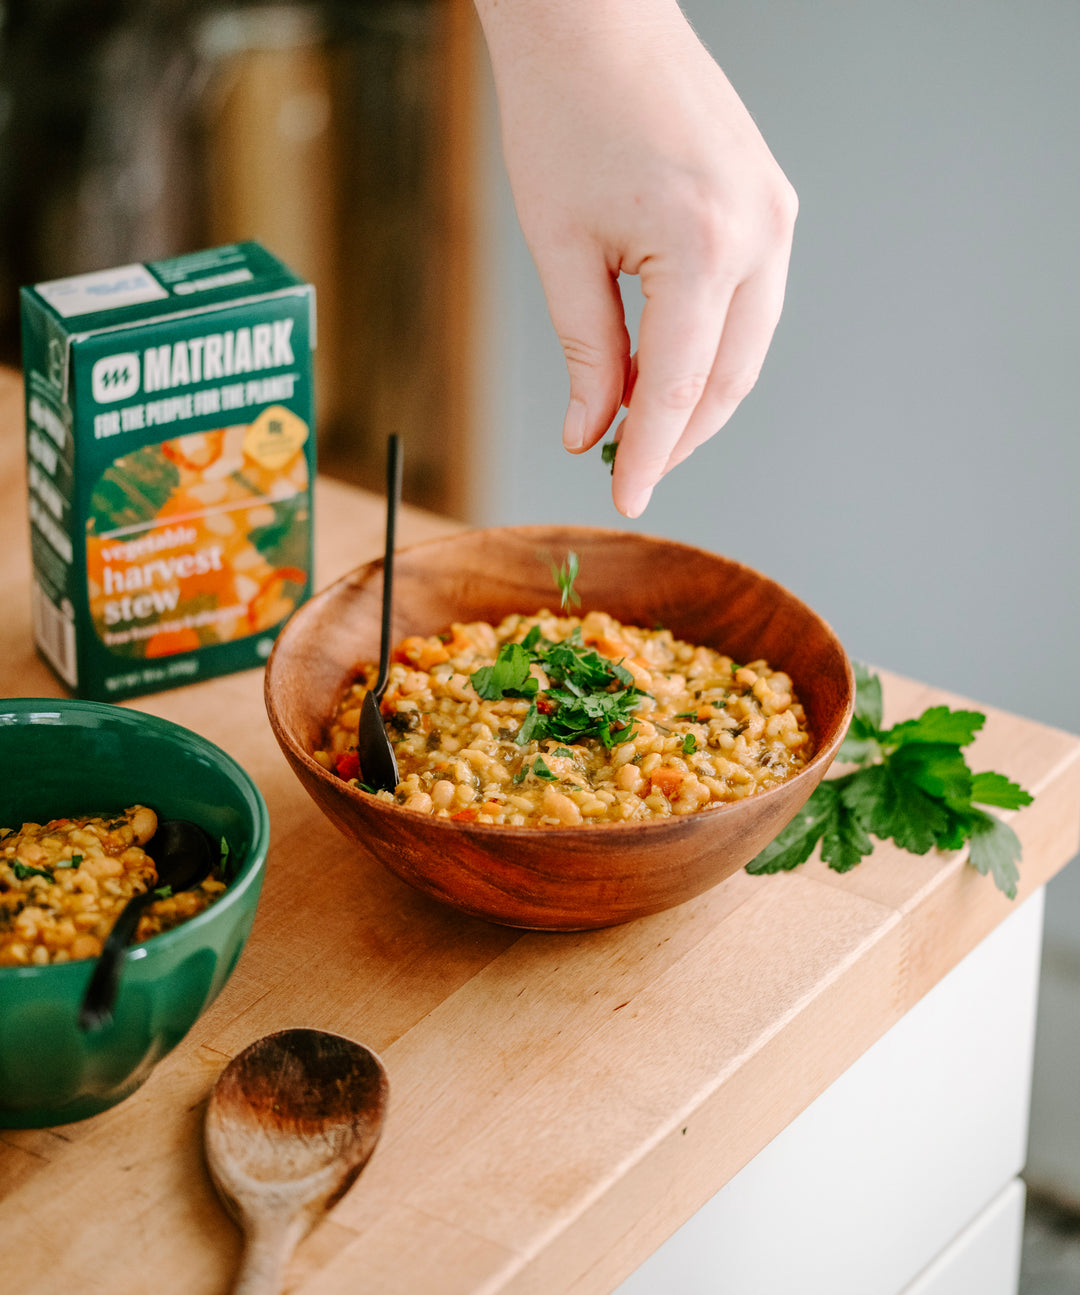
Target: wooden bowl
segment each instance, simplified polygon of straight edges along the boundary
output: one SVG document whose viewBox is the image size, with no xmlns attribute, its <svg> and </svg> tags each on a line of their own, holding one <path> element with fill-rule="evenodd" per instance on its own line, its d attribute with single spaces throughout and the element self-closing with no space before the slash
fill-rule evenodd
<svg viewBox="0 0 1080 1295">
<path fill-rule="evenodd" d="M 548 558 L 560 562 L 569 550 L 580 555 L 578 614 L 602 609 L 625 623 L 668 626 L 678 638 L 714 647 L 743 662 L 761 657 L 790 675 L 807 714 L 816 752 L 806 768 L 783 784 L 729 805 L 654 821 L 565 828 L 514 827 L 462 822 L 409 812 L 349 786 L 314 760 L 334 708 L 357 662 L 378 660 L 383 562 L 372 561 L 318 594 L 293 614 L 279 637 L 265 673 L 265 697 L 270 723 L 284 754 L 307 791 L 335 825 L 405 881 L 442 902 L 500 924 L 531 929 L 586 929 L 624 922 L 687 901 L 744 867 L 791 820 L 827 771 L 847 730 L 853 703 L 853 677 L 846 654 L 831 629 L 817 614 L 777 583 L 734 561 L 680 543 L 629 532 L 566 526 L 533 526 L 471 531 L 402 550 L 395 555 L 393 638 L 440 632 L 454 621 L 485 620 L 497 623 L 509 612 L 531 613 L 558 605 Z"/>
</svg>

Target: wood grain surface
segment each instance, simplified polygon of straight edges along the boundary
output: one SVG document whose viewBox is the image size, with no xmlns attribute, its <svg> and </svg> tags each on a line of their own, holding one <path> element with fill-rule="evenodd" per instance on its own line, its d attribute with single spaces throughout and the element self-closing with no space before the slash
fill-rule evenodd
<svg viewBox="0 0 1080 1295">
<path fill-rule="evenodd" d="M 838 876 L 816 862 L 778 878 L 737 874 L 687 904 L 623 926 L 578 934 L 522 933 L 457 914 L 410 889 L 334 830 L 306 796 L 274 742 L 263 707 L 261 671 L 250 671 L 130 703 L 203 732 L 237 757 L 255 777 L 270 807 L 273 836 L 266 883 L 251 939 L 230 984 L 135 1096 L 92 1120 L 51 1130 L 0 1131 L 0 1286 L 23 1295 L 225 1295 L 238 1263 L 241 1237 L 214 1193 L 202 1156 L 202 1122 L 210 1089 L 228 1060 L 261 1035 L 292 1027 L 324 1028 L 357 1039 L 381 1055 L 390 1079 L 390 1111 L 379 1148 L 357 1183 L 295 1252 L 286 1290 L 308 1295 L 595 1295 L 609 1290 L 764 1146 L 1014 908 L 959 855 L 916 858 L 885 844 L 850 874 Z M 1024 846 L 1019 904 L 1067 862 L 1077 848 L 1080 740 L 984 706 L 990 718 L 971 749 L 972 767 L 999 769 L 1035 793 L 1035 804 L 1009 817 Z M 59 687 L 31 648 L 20 384 L 0 374 L 0 695 L 56 695 Z M 382 502 L 325 480 L 316 496 L 320 585 L 381 553 Z M 923 684 L 883 674 L 888 723 L 954 698 Z M 401 542 L 446 532 L 449 523 L 405 509 Z"/>
</svg>

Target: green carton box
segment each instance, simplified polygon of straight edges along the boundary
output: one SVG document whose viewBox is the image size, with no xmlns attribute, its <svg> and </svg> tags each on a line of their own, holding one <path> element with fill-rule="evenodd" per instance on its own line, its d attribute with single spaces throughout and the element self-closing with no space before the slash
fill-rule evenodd
<svg viewBox="0 0 1080 1295">
<path fill-rule="evenodd" d="M 314 290 L 257 243 L 242 243 L 157 262 L 129 265 L 21 289 L 35 641 L 61 680 L 79 697 L 113 701 L 264 663 L 283 620 L 312 592 L 312 490 L 315 468 L 312 367 L 315 326 Z"/>
</svg>

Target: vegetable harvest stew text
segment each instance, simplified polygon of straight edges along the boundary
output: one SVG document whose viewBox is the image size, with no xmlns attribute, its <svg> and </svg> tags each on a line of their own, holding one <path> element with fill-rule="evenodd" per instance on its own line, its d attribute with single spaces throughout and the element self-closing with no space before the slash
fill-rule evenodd
<svg viewBox="0 0 1080 1295">
<path fill-rule="evenodd" d="M 157 830 L 157 815 L 148 807 L 136 805 L 113 817 L 58 818 L 43 824 L 25 822 L 19 831 L 0 828 L 0 965 L 41 965 L 97 956 L 128 898 L 156 887 L 157 875 L 153 859 L 144 848 Z M 217 871 L 194 889 L 172 894 L 166 886 L 141 916 L 135 938 L 139 942 L 177 925 L 207 908 L 227 887 Z"/>
<path fill-rule="evenodd" d="M 580 618 L 542 611 L 532 616 L 510 614 L 497 626 L 484 622 L 456 623 L 441 636 L 409 636 L 396 648 L 381 708 L 396 754 L 401 779 L 395 791 L 376 794 L 416 812 L 485 824 L 562 827 L 655 819 L 696 812 L 749 796 L 786 780 L 805 767 L 813 751 L 804 713 L 788 676 L 759 659 L 742 665 L 717 651 L 677 640 L 670 631 L 625 625 L 595 610 Z M 324 748 L 313 753 L 325 768 L 363 789 L 356 748 L 361 702 L 379 672 L 375 664 L 362 664 L 332 717 Z"/>
</svg>

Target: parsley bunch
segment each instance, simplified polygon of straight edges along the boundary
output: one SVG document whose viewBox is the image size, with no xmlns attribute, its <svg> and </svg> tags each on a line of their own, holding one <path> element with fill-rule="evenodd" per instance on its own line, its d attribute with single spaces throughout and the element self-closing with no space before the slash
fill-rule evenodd
<svg viewBox="0 0 1080 1295">
<path fill-rule="evenodd" d="M 634 731 L 632 712 L 645 694 L 633 684 L 633 677 L 625 667 L 606 658 L 582 643 L 579 626 L 563 641 L 551 641 L 542 636 L 539 626 L 535 624 L 521 642 L 501 645 L 494 664 L 480 668 L 469 677 L 479 697 L 492 701 L 504 697 L 525 698 L 531 703 L 515 741 L 522 746 L 533 740 L 553 739 L 561 743 L 579 743 L 591 737 L 609 748 L 632 738 Z M 537 678 L 530 673 L 533 662 L 541 665 L 553 686 L 541 694 Z"/>
<path fill-rule="evenodd" d="M 1015 899 L 1021 846 L 1015 832 L 996 816 L 976 806 L 1016 809 L 1030 803 L 1033 797 L 1003 775 L 994 772 L 972 773 L 962 753 L 986 720 L 981 712 L 952 710 L 944 705 L 930 708 L 919 717 L 883 730 L 880 679 L 856 664 L 856 699 L 852 722 L 837 759 L 861 766 L 843 776 L 821 783 L 792 822 L 746 868 L 755 875 L 792 869 L 806 861 L 820 841 L 822 859 L 835 871 L 848 872 L 873 850 L 872 836 L 890 840 L 911 853 L 926 854 L 932 847 L 952 851 L 970 842 L 969 862 L 982 874 L 990 874 L 1007 897 Z"/>
</svg>

